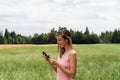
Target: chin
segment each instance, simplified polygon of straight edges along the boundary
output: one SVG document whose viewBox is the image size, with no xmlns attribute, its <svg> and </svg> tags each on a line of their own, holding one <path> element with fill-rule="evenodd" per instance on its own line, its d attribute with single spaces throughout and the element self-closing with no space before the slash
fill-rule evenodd
<svg viewBox="0 0 120 80">
<path fill-rule="evenodd" d="M 64 48 L 66 46 L 60 45 L 60 48 Z"/>
</svg>

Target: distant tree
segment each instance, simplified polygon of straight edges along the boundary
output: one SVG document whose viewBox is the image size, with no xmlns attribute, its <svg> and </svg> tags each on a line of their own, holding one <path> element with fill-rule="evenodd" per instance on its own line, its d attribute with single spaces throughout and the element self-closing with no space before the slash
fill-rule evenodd
<svg viewBox="0 0 120 80">
<path fill-rule="evenodd" d="M 44 44 L 45 43 L 44 38 L 44 34 L 42 34 L 44 33 L 40 34 L 38 38 L 37 37 L 38 40 L 38 44 Z"/>
<path fill-rule="evenodd" d="M 113 35 L 111 41 L 113 43 L 120 43 L 120 30 L 115 29 L 113 33 Z"/>
<path fill-rule="evenodd" d="M 56 42 L 55 35 L 57 31 L 55 31 L 54 27 L 50 32 L 49 34 L 48 32 L 48 40 L 49 44 L 55 44 Z"/>
<path fill-rule="evenodd" d="M 5 29 L 5 33 L 3 34 L 1 30 L 0 33 L 0 44 L 32 44 L 30 43 L 35 44 L 54 44 L 56 43 L 55 34 L 58 32 L 53 28 L 52 28 L 49 33 L 40 33 L 42 34 L 35 33 L 33 37 L 29 36 L 24 36 L 20 34 L 16 34 L 15 31 L 9 32 L 7 31 L 9 30 Z M 71 29 L 70 30 L 71 35 L 72 39 L 72 43 L 75 44 L 92 44 L 101 43 L 99 42 L 104 43 L 120 43 L 120 29 L 117 30 L 116 28 L 113 32 L 111 31 L 101 32 L 100 36 L 99 36 L 93 32 L 91 33 L 90 34 L 89 30 L 87 26 L 85 32 L 79 31 L 75 31 Z M 61 27 L 62 26 L 58 27 L 61 28 Z"/>
<path fill-rule="evenodd" d="M 120 27 L 118 30 L 118 41 L 116 42 L 120 43 Z"/>
<path fill-rule="evenodd" d="M 70 30 L 71 37 L 72 39 L 72 43 L 75 43 L 75 30 L 74 32 L 71 28 Z"/>
<path fill-rule="evenodd" d="M 9 37 L 9 33 L 7 29 L 5 29 L 5 34 L 4 36 L 7 40 Z"/>
<path fill-rule="evenodd" d="M 86 44 L 90 44 L 91 43 L 90 40 L 90 35 L 88 27 L 86 27 L 86 29 L 84 33 L 84 43 Z"/>
<path fill-rule="evenodd" d="M 39 36 L 38 32 L 37 34 L 36 32 L 33 36 L 33 38 L 35 38 Z"/>
<path fill-rule="evenodd" d="M 5 35 L 4 33 L 5 42 L 8 43 L 9 43 L 9 33 L 7 29 L 5 29 Z"/>
<path fill-rule="evenodd" d="M 43 33 L 42 34 L 35 36 L 32 38 L 32 43 L 35 44 L 47 44 L 48 43 L 47 39 L 47 35 Z"/>
<path fill-rule="evenodd" d="M 10 44 L 16 44 L 17 42 L 16 43 L 17 39 L 16 41 L 17 37 L 16 34 L 13 30 L 13 32 L 9 33 L 9 35 L 12 39 L 11 38 L 12 42 L 11 40 L 12 43 Z"/>
<path fill-rule="evenodd" d="M 0 36 L 0 44 L 4 44 L 4 37 L 2 36 Z"/>
<path fill-rule="evenodd" d="M 86 27 L 86 29 L 84 33 L 85 35 L 89 36 L 90 35 L 88 27 Z"/>
<path fill-rule="evenodd" d="M 0 32 L 0 36 L 3 36 L 3 32 L 1 30 Z"/>
<path fill-rule="evenodd" d="M 49 43 L 48 38 L 48 34 L 44 33 L 46 34 L 42 34 L 43 38 L 43 44 L 48 44 Z"/>
<path fill-rule="evenodd" d="M 96 33 L 95 35 L 92 31 L 92 34 L 90 36 L 90 40 L 91 44 L 93 44 L 100 43 L 100 39 Z"/>
<path fill-rule="evenodd" d="M 0 31 L 0 44 L 3 44 L 4 43 L 4 39 L 2 31 Z"/>
<path fill-rule="evenodd" d="M 31 44 L 32 43 L 31 38 L 31 36 L 26 37 L 28 36 L 22 36 L 23 39 L 24 37 L 25 43 L 26 44 Z"/>
<path fill-rule="evenodd" d="M 17 42 L 16 40 L 17 44 L 25 44 L 26 42 L 24 38 L 20 35 L 17 36 Z"/>
<path fill-rule="evenodd" d="M 109 31 L 111 32 L 107 31 L 105 32 L 101 32 L 100 39 L 101 39 L 101 43 L 111 43 L 111 39 L 112 39 L 113 32 Z"/>
<path fill-rule="evenodd" d="M 39 34 L 35 33 L 32 38 L 31 40 L 33 44 L 38 44 L 39 40 L 38 41 Z"/>
<path fill-rule="evenodd" d="M 83 37 L 84 39 L 84 34 L 81 32 L 77 31 L 75 32 L 75 36 L 74 41 L 75 39 L 74 43 L 77 44 L 84 44 Z"/>
<path fill-rule="evenodd" d="M 16 38 L 16 33 L 14 31 L 10 33 L 10 36 L 14 38 Z"/>
<path fill-rule="evenodd" d="M 32 40 L 33 45 L 34 44 L 38 44 L 38 37 L 33 37 Z"/>
<path fill-rule="evenodd" d="M 13 37 L 9 36 L 7 40 L 8 42 L 8 44 L 14 44 L 15 43 L 15 39 Z"/>
</svg>

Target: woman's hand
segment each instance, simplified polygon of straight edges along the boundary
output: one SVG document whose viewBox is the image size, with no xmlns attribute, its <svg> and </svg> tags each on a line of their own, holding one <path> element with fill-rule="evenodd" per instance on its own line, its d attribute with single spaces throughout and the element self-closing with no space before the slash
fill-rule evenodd
<svg viewBox="0 0 120 80">
<path fill-rule="evenodd" d="M 49 58 L 49 61 L 52 65 L 56 65 L 57 67 L 58 62 L 54 59 Z"/>
<path fill-rule="evenodd" d="M 56 73 L 57 71 L 57 61 L 56 60 L 51 58 L 48 58 L 46 59 L 54 70 Z"/>
<path fill-rule="evenodd" d="M 48 61 L 50 64 L 50 58 L 45 57 L 46 61 Z"/>
</svg>

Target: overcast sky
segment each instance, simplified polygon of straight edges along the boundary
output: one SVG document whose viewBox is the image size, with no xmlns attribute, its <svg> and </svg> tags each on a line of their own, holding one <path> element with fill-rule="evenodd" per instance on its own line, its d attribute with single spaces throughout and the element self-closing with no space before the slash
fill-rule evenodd
<svg viewBox="0 0 120 80">
<path fill-rule="evenodd" d="M 85 32 L 85 27 L 88 26 L 90 32 L 98 33 L 103 32 L 107 30 L 110 31 L 114 31 L 112 30 L 120 28 L 120 0 L 0 0 L 0 31 L 1 29 L 4 33 L 5 28 L 7 28 L 9 32 L 14 31 L 17 33 L 25 35 L 32 35 L 35 33 L 46 33 L 50 31 L 53 27 L 57 30 L 59 26 L 67 27 L 69 29 L 77 30 Z"/>
</svg>

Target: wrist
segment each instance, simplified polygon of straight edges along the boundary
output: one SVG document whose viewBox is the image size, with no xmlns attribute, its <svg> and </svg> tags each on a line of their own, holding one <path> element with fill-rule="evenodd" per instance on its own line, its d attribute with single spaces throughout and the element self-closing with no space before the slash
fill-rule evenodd
<svg viewBox="0 0 120 80">
<path fill-rule="evenodd" d="M 56 66 L 59 67 L 59 63 L 57 62 L 56 61 Z"/>
</svg>

